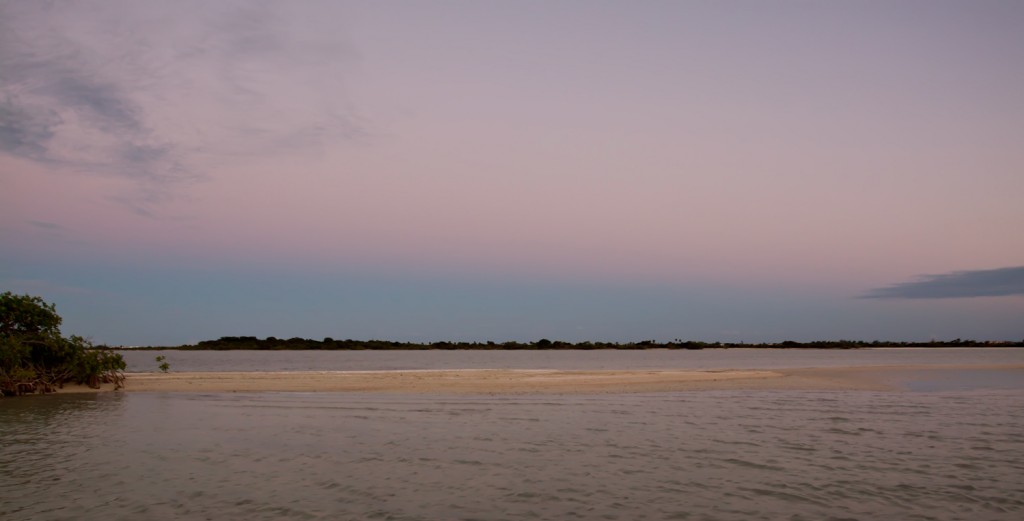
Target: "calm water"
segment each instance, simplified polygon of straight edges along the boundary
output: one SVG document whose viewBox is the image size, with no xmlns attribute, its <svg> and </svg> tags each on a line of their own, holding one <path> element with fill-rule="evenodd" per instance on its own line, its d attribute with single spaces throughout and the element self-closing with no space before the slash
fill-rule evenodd
<svg viewBox="0 0 1024 521">
<path fill-rule="evenodd" d="M 715 391 L 642 394 L 494 396 L 303 393 L 155 393 L 46 396 L 0 401 L 0 520 L 161 519 L 609 519 L 864 519 L 1015 520 L 1024 518 L 1024 381 L 1012 386 L 920 386 L 918 391 L 864 392 Z M 985 375 L 969 375 L 959 381 L 985 384 Z"/>
<path fill-rule="evenodd" d="M 840 350 L 733 349 L 620 351 L 614 350 L 580 351 L 258 351 L 123 351 L 130 371 L 145 372 L 158 371 L 155 356 L 164 355 L 174 371 L 341 371 L 443 369 L 573 369 L 590 370 L 613 369 L 766 369 L 778 368 L 927 364 L 1024 364 L 1024 348 L 998 349 L 886 349 Z"/>
</svg>

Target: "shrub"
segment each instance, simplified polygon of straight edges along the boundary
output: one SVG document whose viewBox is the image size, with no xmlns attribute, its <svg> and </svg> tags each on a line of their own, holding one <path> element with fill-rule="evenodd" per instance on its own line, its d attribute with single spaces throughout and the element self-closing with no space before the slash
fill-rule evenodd
<svg viewBox="0 0 1024 521">
<path fill-rule="evenodd" d="M 4 292 L 0 297 L 0 396 L 53 392 L 69 383 L 83 384 L 97 389 L 102 383 L 114 383 L 117 390 L 123 387 L 125 362 L 121 356 L 108 349 L 97 348 L 80 336 L 62 337 L 59 328 L 62 318 L 55 312 L 55 306 L 36 296 L 20 295 Z"/>
</svg>

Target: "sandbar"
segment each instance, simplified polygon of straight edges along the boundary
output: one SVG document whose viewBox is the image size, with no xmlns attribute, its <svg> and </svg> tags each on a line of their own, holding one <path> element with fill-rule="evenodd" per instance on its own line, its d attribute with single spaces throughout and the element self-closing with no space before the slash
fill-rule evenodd
<svg viewBox="0 0 1024 521">
<path fill-rule="evenodd" d="M 990 377 L 1013 382 L 1012 388 L 1024 389 L 1024 365 L 918 365 L 742 370 L 547 370 L 491 369 L 360 371 L 127 373 L 124 392 L 186 392 L 209 393 L 232 392 L 349 392 L 485 394 L 661 392 L 707 390 L 834 390 L 897 391 L 909 389 L 914 381 L 953 381 L 967 373 L 983 383 Z M 59 393 L 112 391 L 114 386 L 107 384 L 98 389 L 68 384 Z"/>
<path fill-rule="evenodd" d="M 483 369 L 461 370 L 253 372 L 129 373 L 124 390 L 131 392 L 384 392 L 411 393 L 474 393 L 493 394 L 659 392 L 697 390 L 856 390 L 893 391 L 905 389 L 908 381 L 940 378 L 966 371 L 999 371 L 1019 379 L 1024 388 L 1024 365 L 967 365 L 945 366 L 927 365 L 887 366 L 753 370 L 534 370 Z"/>
<path fill-rule="evenodd" d="M 125 389 L 131 392 L 165 391 L 170 392 L 248 392 L 271 391 L 324 392 L 494 393 L 565 393 L 666 391 L 705 387 L 722 387 L 731 382 L 779 378 L 781 374 L 770 371 L 645 371 L 625 370 L 601 371 L 523 370 L 477 370 L 281 372 L 204 372 L 128 375 Z"/>
</svg>

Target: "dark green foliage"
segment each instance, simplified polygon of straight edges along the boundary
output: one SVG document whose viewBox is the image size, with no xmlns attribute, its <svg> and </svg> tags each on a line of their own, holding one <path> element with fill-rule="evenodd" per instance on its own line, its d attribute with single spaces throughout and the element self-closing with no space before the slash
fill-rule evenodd
<svg viewBox="0 0 1024 521">
<path fill-rule="evenodd" d="M 498 343 L 491 341 L 479 342 L 442 341 L 427 343 L 402 342 L 379 340 L 338 340 L 328 337 L 322 341 L 295 337 L 286 340 L 270 337 L 262 340 L 252 336 L 231 337 L 202 341 L 195 345 L 174 346 L 168 349 L 191 350 L 564 350 L 568 349 L 581 350 L 613 349 L 620 350 L 663 349 L 685 349 L 690 350 L 736 348 L 809 349 L 850 349 L 880 347 L 1024 347 L 1024 342 L 963 340 L 918 342 L 895 342 L 840 340 L 801 342 L 789 340 L 779 343 L 733 343 L 674 340 L 670 342 L 660 342 L 653 340 L 621 343 L 588 341 L 575 343 L 543 339 L 533 342 L 522 343 L 513 341 Z"/>
<path fill-rule="evenodd" d="M 0 293 L 0 335 L 7 336 L 15 334 L 54 334 L 59 332 L 59 327 L 62 320 L 55 312 L 55 306 L 47 303 L 37 296 L 21 295 L 14 295 L 10 292 Z"/>
<path fill-rule="evenodd" d="M 54 305 L 46 303 L 39 297 L 3 292 L 0 296 L 0 396 L 52 392 L 68 383 L 84 384 L 96 388 L 102 383 L 114 383 L 116 388 L 121 388 L 124 380 L 123 371 L 127 366 L 121 356 L 109 349 L 97 348 L 80 336 L 61 337 L 59 327 L 62 319 L 56 313 Z"/>
</svg>

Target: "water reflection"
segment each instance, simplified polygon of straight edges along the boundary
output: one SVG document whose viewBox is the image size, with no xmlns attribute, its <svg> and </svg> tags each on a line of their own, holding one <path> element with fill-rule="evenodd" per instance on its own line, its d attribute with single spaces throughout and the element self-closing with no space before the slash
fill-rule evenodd
<svg viewBox="0 0 1024 521">
<path fill-rule="evenodd" d="M 334 394 L 329 393 L 131 394 L 49 397 L 0 403 L 0 519 L 210 518 L 215 519 L 661 519 L 850 518 L 1019 519 L 1024 510 L 1024 491 L 1017 485 L 1024 472 L 1024 414 L 1019 391 L 948 393 L 794 392 L 722 392 L 652 394 L 485 396 Z"/>
<path fill-rule="evenodd" d="M 63 482 L 74 481 L 94 466 L 103 464 L 102 460 L 94 460 L 88 455 L 93 441 L 110 435 L 111 424 L 116 424 L 123 413 L 127 398 L 123 393 L 86 393 L 80 394 L 28 396 L 0 399 L 0 500 L 0 518 L 30 518 L 14 515 L 24 508 L 12 498 L 33 498 L 37 500 L 51 497 L 53 490 L 61 490 Z"/>
<path fill-rule="evenodd" d="M 933 371 L 923 370 L 903 372 L 892 375 L 892 379 L 900 381 L 903 388 L 917 392 L 957 392 L 983 390 L 1024 390 L 1024 379 L 1020 370 L 985 369 L 985 370 L 960 369 L 948 371 Z"/>
<path fill-rule="evenodd" d="M 0 439 L 6 448 L 14 444 L 34 444 L 44 438 L 48 440 L 91 436 L 99 426 L 107 423 L 123 409 L 126 397 L 124 393 L 82 393 L 72 394 L 34 395 L 25 397 L 0 399 Z M 0 462 L 4 461 L 0 454 Z"/>
</svg>

